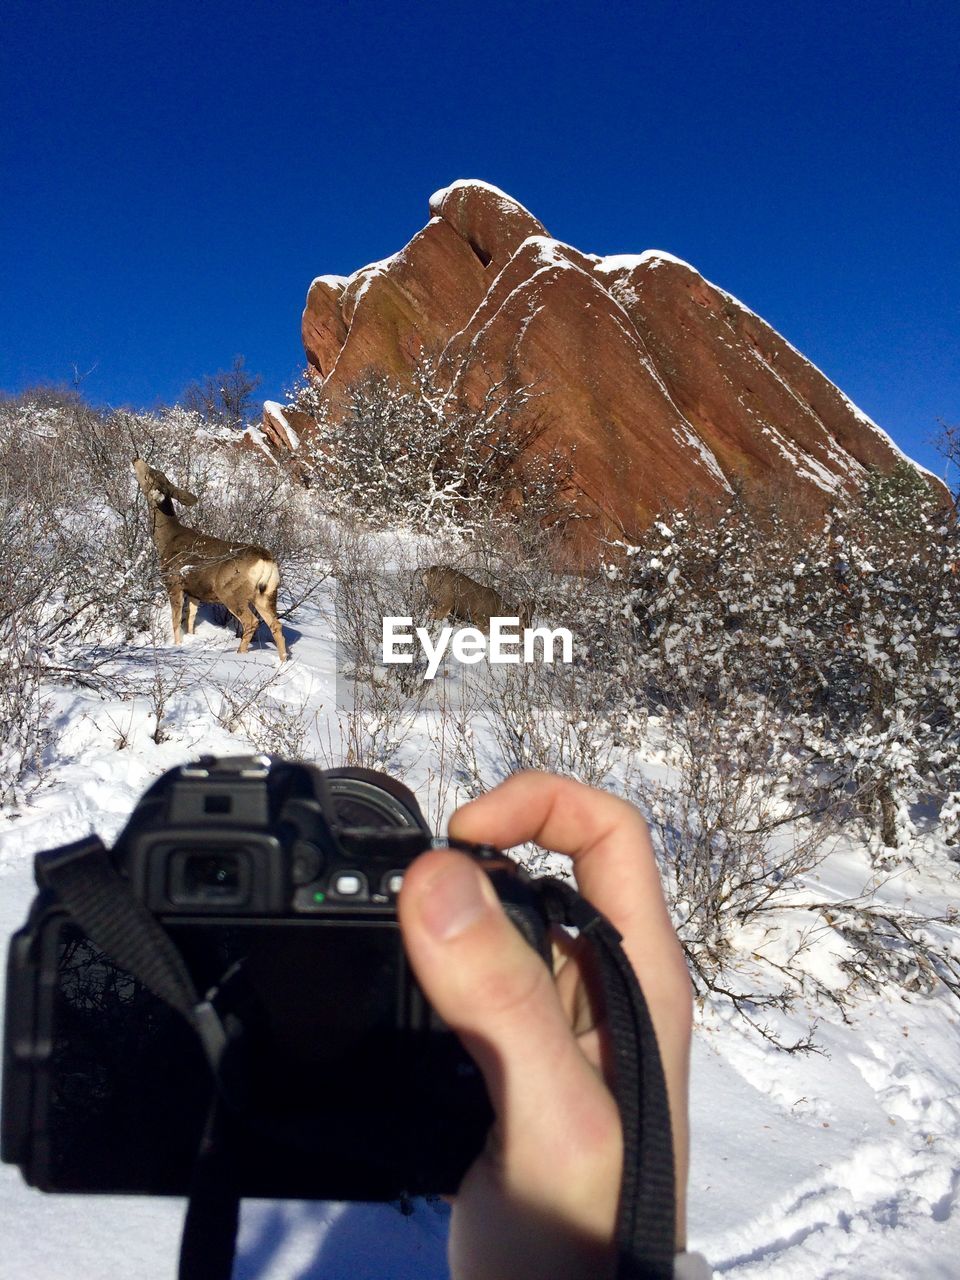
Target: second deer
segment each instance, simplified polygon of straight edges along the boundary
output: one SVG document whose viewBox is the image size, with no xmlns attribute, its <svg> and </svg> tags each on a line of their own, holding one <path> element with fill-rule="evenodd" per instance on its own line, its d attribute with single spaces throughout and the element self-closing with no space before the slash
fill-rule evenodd
<svg viewBox="0 0 960 1280">
<path fill-rule="evenodd" d="M 174 640 L 181 644 L 183 604 L 187 602 L 187 632 L 193 634 L 198 602 L 223 604 L 241 625 L 241 639 L 238 652 L 247 652 L 261 617 L 273 635 L 281 661 L 287 658 L 286 644 L 276 610 L 280 571 L 273 555 L 263 547 L 207 535 L 179 522 L 173 501 L 190 506 L 197 502 L 196 496 L 174 485 L 165 475 L 138 457 L 132 464 L 149 509 L 152 535 L 158 551 L 162 576 L 170 599 Z"/>
<path fill-rule="evenodd" d="M 430 618 L 437 619 L 449 616 L 458 621 L 469 623 L 484 631 L 489 631 L 491 617 L 518 617 L 521 629 L 531 626 L 533 607 L 528 603 L 523 603 L 512 609 L 497 591 L 481 584 L 457 570 L 446 566 L 431 566 L 421 570 L 421 579 L 431 605 Z"/>
</svg>

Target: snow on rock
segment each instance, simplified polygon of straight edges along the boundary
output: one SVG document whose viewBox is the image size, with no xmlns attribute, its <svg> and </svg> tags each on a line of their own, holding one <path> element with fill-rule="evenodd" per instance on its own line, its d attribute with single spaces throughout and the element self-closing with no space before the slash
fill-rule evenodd
<svg viewBox="0 0 960 1280">
<path fill-rule="evenodd" d="M 694 273 L 699 274 L 693 266 L 682 259 L 661 250 L 650 249 L 638 254 L 629 254 L 607 255 L 597 260 L 597 270 L 604 274 L 617 274 L 631 271 L 638 267 L 646 266 L 654 269 L 661 263 L 674 264 Z"/>
<path fill-rule="evenodd" d="M 502 211 L 508 214 L 515 210 L 519 210 L 533 221 L 537 221 L 532 213 L 513 197 L 494 185 L 478 179 L 459 179 L 445 187 L 437 190 L 429 197 L 428 206 L 435 217 L 444 217 L 444 204 L 450 199 L 456 197 L 462 198 L 474 195 L 497 204 Z"/>
<path fill-rule="evenodd" d="M 263 414 L 260 434 L 262 443 L 271 457 L 286 454 L 299 448 L 302 436 L 312 430 L 315 424 L 306 413 L 272 401 L 265 401 L 263 408 Z"/>
<path fill-rule="evenodd" d="M 388 273 L 391 266 L 397 259 L 400 254 L 394 254 L 383 259 L 362 267 L 350 277 L 344 289 L 342 301 L 342 310 L 345 322 L 350 325 L 357 306 L 375 279 Z"/>
<path fill-rule="evenodd" d="M 326 274 L 315 277 L 310 286 L 311 289 L 315 286 L 327 287 L 337 289 L 341 292 L 347 285 L 353 277 L 331 274 Z"/>
<path fill-rule="evenodd" d="M 298 449 L 300 441 L 298 434 L 291 425 L 284 407 L 277 402 L 264 401 L 264 413 L 269 416 L 274 424 L 278 434 L 285 438 L 286 446 L 290 449 Z"/>
<path fill-rule="evenodd" d="M 263 453 L 272 461 L 273 455 L 267 442 L 264 432 L 259 428 L 253 424 L 247 424 L 244 428 L 242 434 L 245 442 L 249 441 L 249 447 L 257 450 Z"/>
<path fill-rule="evenodd" d="M 485 266 L 492 263 L 497 268 L 502 267 L 526 237 L 533 235 L 547 235 L 546 228 L 520 203 L 494 186 L 477 180 L 460 180 L 434 193 L 429 202 L 430 213 L 446 222 L 471 246 Z"/>
</svg>

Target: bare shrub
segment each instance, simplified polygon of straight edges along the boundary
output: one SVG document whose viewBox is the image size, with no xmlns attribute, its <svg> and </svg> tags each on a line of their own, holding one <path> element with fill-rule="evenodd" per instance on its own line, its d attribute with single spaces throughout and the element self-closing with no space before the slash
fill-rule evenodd
<svg viewBox="0 0 960 1280">
<path fill-rule="evenodd" d="M 577 673 L 561 663 L 553 666 L 538 663 L 491 669 L 484 717 L 498 745 L 507 771 L 530 768 L 570 775 L 589 785 L 602 786 L 610 774 L 615 748 L 612 738 L 605 730 L 601 707 L 596 706 L 597 683 L 591 680 L 589 669 Z"/>
<path fill-rule="evenodd" d="M 293 705 L 276 696 L 282 691 L 281 671 L 271 670 L 265 674 L 243 671 L 233 681 L 214 685 L 216 705 L 211 708 L 218 723 L 229 732 L 246 738 L 256 751 L 287 758 L 298 759 L 305 755 L 307 743 L 316 718 L 309 710 L 306 696 Z"/>
<path fill-rule="evenodd" d="M 336 584 L 334 620 L 337 644 L 338 744 L 326 743 L 325 752 L 345 763 L 372 768 L 389 768 L 411 731 L 424 695 L 423 682 L 409 676 L 410 667 L 384 667 L 382 661 L 382 619 L 387 616 L 410 616 L 411 578 L 402 568 L 401 549 L 364 532 L 354 524 L 345 521 L 332 563 Z"/>
<path fill-rule="evenodd" d="M 174 737 L 175 713 L 182 701 L 210 683 L 209 665 L 200 651 L 166 648 L 166 637 L 159 613 L 155 610 L 152 617 L 149 643 L 106 650 L 100 658 L 100 670 L 95 672 L 92 687 L 122 701 L 144 703 L 152 721 L 151 740 L 158 746 Z M 130 729 L 122 730 L 113 724 L 122 743 L 129 738 Z M 71 679 L 70 670 L 61 673 L 67 680 Z"/>
<path fill-rule="evenodd" d="M 320 740 L 319 751 L 325 767 L 345 765 L 388 771 L 397 766 L 399 755 L 410 734 L 415 711 L 395 685 L 360 677 L 351 683 L 344 705 L 339 704 L 328 721 L 327 740 Z M 333 724 L 337 731 L 336 742 L 333 737 Z"/>
<path fill-rule="evenodd" d="M 49 706 L 43 690 L 44 668 L 41 656 L 32 642 L 28 617 L 21 620 L 28 625 L 20 628 L 15 617 L 0 629 L 0 797 L 3 803 L 15 807 L 27 795 L 42 783 L 45 773 L 45 751 L 50 741 L 51 731 L 47 721 Z"/>
<path fill-rule="evenodd" d="M 940 985 L 960 999 L 960 960 L 956 953 L 955 937 L 958 920 L 956 909 L 939 916 L 922 915 L 914 911 L 871 901 L 867 895 L 841 902 L 817 902 L 800 904 L 807 910 L 813 912 L 848 944 L 850 953 L 839 963 L 850 979 L 849 993 L 864 986 L 874 991 L 888 991 L 892 985 L 908 994 L 931 995 Z"/>
<path fill-rule="evenodd" d="M 788 905 L 805 877 L 828 856 L 835 827 L 823 819 L 813 822 L 786 790 L 790 744 L 774 707 L 760 702 L 736 717 L 706 700 L 651 722 L 657 731 L 659 752 L 670 781 L 644 784 L 636 797 L 650 819 L 668 903 L 697 988 L 702 996 L 711 993 L 728 998 L 767 1038 L 776 1039 L 758 1016 L 762 1009 L 787 1008 L 809 981 L 798 961 L 806 943 L 800 935 L 792 945 L 764 953 L 762 946 L 753 946 L 754 966 L 744 965 L 743 943 L 755 928 L 762 936 L 769 924 L 768 912 Z M 772 995 L 766 985 L 752 985 L 747 973 L 751 967 L 787 981 Z"/>
<path fill-rule="evenodd" d="M 488 790 L 507 774 L 500 761 L 484 758 L 473 726 L 482 721 L 487 693 L 482 682 L 470 679 L 452 680 L 441 679 L 434 682 L 422 709 L 427 733 L 433 748 L 427 770 L 425 793 L 428 816 L 437 830 L 447 821 L 456 807 Z"/>
</svg>

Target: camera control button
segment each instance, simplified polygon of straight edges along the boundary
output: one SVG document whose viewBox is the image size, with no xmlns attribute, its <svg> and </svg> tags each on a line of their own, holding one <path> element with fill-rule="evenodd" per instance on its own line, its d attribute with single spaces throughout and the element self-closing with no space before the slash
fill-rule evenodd
<svg viewBox="0 0 960 1280">
<path fill-rule="evenodd" d="M 404 873 L 401 871 L 393 871 L 385 874 L 382 884 L 382 892 L 395 898 L 399 893 L 404 879 Z"/>
<path fill-rule="evenodd" d="M 294 885 L 307 885 L 318 878 L 323 859 L 321 852 L 316 846 L 306 840 L 295 840 L 292 849 L 292 877 Z"/>
<path fill-rule="evenodd" d="M 334 892 L 340 897 L 363 898 L 367 897 L 367 887 L 366 878 L 358 873 L 342 873 L 336 876 L 333 885 Z"/>
</svg>

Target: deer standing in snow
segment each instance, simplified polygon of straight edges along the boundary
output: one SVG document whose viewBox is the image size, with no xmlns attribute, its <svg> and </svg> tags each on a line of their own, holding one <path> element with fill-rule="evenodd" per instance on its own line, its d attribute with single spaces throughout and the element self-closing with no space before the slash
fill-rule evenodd
<svg viewBox="0 0 960 1280">
<path fill-rule="evenodd" d="M 432 566 L 421 570 L 421 579 L 432 606 L 430 616 L 434 620 L 450 616 L 456 620 L 471 624 L 484 631 L 489 631 L 490 617 L 519 617 L 521 630 L 530 626 L 532 619 L 532 605 L 522 604 L 512 609 L 497 591 L 481 584 L 455 569 L 443 566 Z"/>
<path fill-rule="evenodd" d="M 150 512 L 152 535 L 158 550 L 162 576 L 170 599 L 175 643 L 181 644 L 183 603 L 187 600 L 187 632 L 193 634 L 198 602 L 223 604 L 238 621 L 242 632 L 238 653 L 247 651 L 259 623 L 258 615 L 268 624 L 282 661 L 286 661 L 287 651 L 276 608 L 280 569 L 271 553 L 262 547 L 207 535 L 179 522 L 172 502 L 195 505 L 196 496 L 174 485 L 165 475 L 138 457 L 132 465 Z"/>
</svg>

